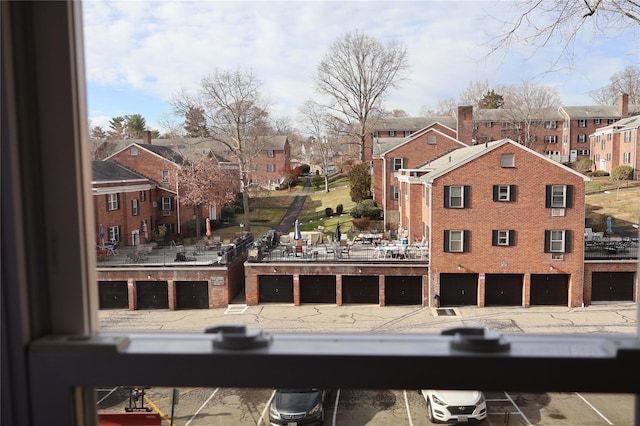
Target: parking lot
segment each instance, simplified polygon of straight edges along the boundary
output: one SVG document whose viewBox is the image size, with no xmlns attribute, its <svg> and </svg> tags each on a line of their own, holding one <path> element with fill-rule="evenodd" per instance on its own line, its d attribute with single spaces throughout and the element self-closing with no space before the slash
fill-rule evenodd
<svg viewBox="0 0 640 426">
<path fill-rule="evenodd" d="M 624 425 L 633 424 L 633 395 L 615 395 L 564 393 L 548 393 L 538 394 L 485 392 L 489 417 L 480 425 Z M 185 388 L 179 390 L 178 402 L 173 408 L 173 425 L 178 426 L 249 425 L 261 426 L 269 424 L 268 406 L 275 392 L 271 389 Z M 430 424 L 427 418 L 425 398 L 415 390 L 351 390 L 339 389 L 331 391 L 325 405 L 325 425 L 419 425 Z M 170 395 L 172 389 L 164 388 L 146 389 L 144 405 L 161 414 L 165 420 L 163 424 L 170 424 L 172 409 Z M 128 389 L 103 389 L 98 392 L 100 411 L 122 411 L 123 407 L 128 406 Z"/>
<path fill-rule="evenodd" d="M 442 329 L 463 326 L 480 326 L 503 333 L 603 333 L 636 334 L 638 306 L 632 302 L 575 308 L 553 306 L 529 308 L 487 308 L 465 307 L 452 309 L 456 315 L 441 317 L 433 309 L 416 306 L 398 306 L 394 307 L 362 306 L 310 305 L 297 306 L 269 305 L 250 307 L 235 304 L 226 309 L 176 311 L 157 310 L 143 311 L 115 310 L 99 312 L 100 328 L 106 331 L 140 330 L 187 331 L 201 330 L 214 325 L 243 322 L 250 327 L 272 332 L 356 332 L 397 333 L 416 332 L 439 333 Z M 488 416 L 482 425 L 628 425 L 634 422 L 633 395 L 569 393 L 523 393 L 485 392 Z M 178 403 L 172 407 L 169 388 L 145 389 L 144 405 L 161 414 L 165 420 L 162 425 L 170 425 L 172 409 L 174 426 L 237 425 L 267 425 L 269 405 L 274 389 L 180 388 Z M 325 425 L 409 425 L 428 424 L 425 398 L 416 390 L 368 390 L 332 389 L 326 404 Z M 98 391 L 99 411 L 123 411 L 129 402 L 129 390 L 121 388 L 103 388 Z"/>
</svg>

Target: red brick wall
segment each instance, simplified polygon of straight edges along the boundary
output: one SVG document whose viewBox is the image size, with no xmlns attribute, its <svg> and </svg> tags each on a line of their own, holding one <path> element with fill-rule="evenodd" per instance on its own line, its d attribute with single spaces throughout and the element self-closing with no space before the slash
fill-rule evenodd
<svg viewBox="0 0 640 426">
<path fill-rule="evenodd" d="M 96 244 L 101 244 L 99 236 L 99 225 L 102 224 L 105 232 L 105 243 L 108 239 L 108 227 L 120 226 L 120 245 L 129 245 L 133 242 L 131 236 L 133 231 L 140 230 L 141 220 L 147 220 L 147 229 L 150 237 L 152 219 L 154 218 L 154 214 L 150 198 L 153 191 L 146 190 L 146 201 L 140 201 L 140 191 L 134 190 L 130 192 L 123 192 L 119 193 L 119 209 L 111 211 L 107 210 L 106 194 L 98 194 L 93 196 L 94 214 L 96 226 L 95 235 Z M 138 215 L 134 216 L 132 213 L 132 199 L 138 199 Z M 140 243 L 147 243 L 141 231 Z M 96 188 L 104 187 L 99 185 Z"/>
<path fill-rule="evenodd" d="M 571 306 L 578 306 L 582 299 L 582 285 L 584 230 L 584 182 L 582 177 L 562 169 L 556 164 L 540 158 L 510 144 L 506 144 L 465 165 L 458 168 L 436 180 L 433 184 L 431 250 L 431 279 L 433 294 L 439 293 L 438 277 L 442 273 L 460 273 L 459 264 L 465 273 L 528 273 L 541 274 L 558 273 L 571 275 L 570 294 Z M 551 217 L 551 210 L 545 207 L 545 188 L 546 184 L 562 184 L 573 185 L 573 208 L 567 208 L 565 217 Z M 544 253 L 544 231 L 553 229 L 572 230 L 572 252 L 564 254 L 564 261 L 551 261 L 551 253 Z M 444 185 L 471 185 L 471 207 L 462 209 L 444 209 Z M 444 230 L 461 230 L 471 230 L 470 251 L 466 253 L 444 253 Z M 517 202 L 492 202 L 492 188 L 494 184 L 517 184 Z M 496 229 L 516 230 L 516 246 L 492 246 L 492 231 Z M 514 154 L 515 168 L 501 168 L 500 163 L 502 153 Z M 555 270 L 550 271 L 551 264 Z"/>
<path fill-rule="evenodd" d="M 406 158 L 406 168 L 411 168 L 415 169 L 420 167 L 432 160 L 451 151 L 465 146 L 456 140 L 435 131 L 436 128 L 442 127 L 437 125 L 433 130 L 428 131 L 415 139 L 396 148 L 386 153 L 384 160 L 374 160 L 374 184 L 378 205 L 383 207 L 383 186 L 386 182 L 386 206 L 387 216 L 391 212 L 395 212 L 399 211 L 399 202 L 391 199 L 391 186 L 395 186 L 400 185 L 392 170 L 392 164 L 393 158 L 399 157 Z M 427 139 L 429 135 L 435 135 L 436 139 L 436 144 L 428 144 Z M 383 176 L 383 167 L 382 161 L 386 161 L 386 176 Z"/>
<path fill-rule="evenodd" d="M 639 299 L 638 276 L 638 260 L 627 260 L 625 261 L 600 261 L 602 262 L 593 261 L 585 262 L 584 267 L 584 302 L 587 306 L 592 303 L 592 288 L 593 282 L 592 278 L 594 272 L 631 272 L 635 273 L 634 286 L 634 301 L 637 303 Z"/>
</svg>

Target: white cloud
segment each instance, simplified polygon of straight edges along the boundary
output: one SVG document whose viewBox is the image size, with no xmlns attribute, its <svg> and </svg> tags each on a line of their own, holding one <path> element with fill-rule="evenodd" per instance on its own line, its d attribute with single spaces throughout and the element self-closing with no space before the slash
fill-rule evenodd
<svg viewBox="0 0 640 426">
<path fill-rule="evenodd" d="M 266 1 L 258 2 L 236 1 L 89 1 L 84 4 L 87 76 L 88 84 L 114 88 L 110 91 L 120 97 L 109 101 L 126 103 L 131 99 L 121 95 L 129 90 L 155 97 L 159 103 L 164 103 L 181 88 L 192 90 L 197 88 L 201 79 L 215 67 L 222 69 L 251 68 L 263 84 L 263 94 L 270 101 L 274 117 L 288 116 L 294 118 L 300 105 L 313 94 L 313 74 L 317 65 L 334 40 L 348 31 L 359 29 L 386 42 L 395 39 L 407 47 L 413 73 L 400 89 L 389 94 L 387 107 L 402 109 L 416 115 L 422 105 L 435 106 L 439 100 L 458 96 L 471 81 L 487 80 L 491 83 L 514 84 L 541 75 L 540 83 L 557 84 L 566 104 L 571 99 L 587 99 L 586 92 L 607 84 L 610 75 L 632 62 L 629 47 L 617 52 L 619 58 L 608 60 L 612 44 L 629 46 L 608 39 L 606 45 L 597 39 L 580 39 L 578 48 L 591 41 L 588 53 L 569 61 L 564 57 L 558 72 L 547 73 L 560 52 L 558 46 L 552 46 L 530 59 L 530 50 L 518 47 L 504 55 L 494 55 L 483 61 L 492 46 L 488 34 L 499 23 L 491 17 L 503 13 L 509 2 L 471 1 L 421 1 L 399 2 L 373 1 Z M 91 109 L 106 111 L 98 104 L 107 100 L 90 98 Z M 159 117 L 150 117 L 138 107 L 136 111 L 152 122 Z"/>
</svg>

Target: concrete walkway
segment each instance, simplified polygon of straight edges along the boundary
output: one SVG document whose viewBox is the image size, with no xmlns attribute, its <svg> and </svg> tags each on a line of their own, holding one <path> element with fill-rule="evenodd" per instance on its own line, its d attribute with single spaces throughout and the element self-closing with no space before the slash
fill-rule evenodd
<svg viewBox="0 0 640 426">
<path fill-rule="evenodd" d="M 275 227 L 276 232 L 287 233 L 294 227 L 295 220 L 298 216 L 303 206 L 308 192 L 311 184 L 310 178 L 307 178 L 306 183 L 301 192 L 295 197 L 283 219 L 280 224 Z"/>
</svg>

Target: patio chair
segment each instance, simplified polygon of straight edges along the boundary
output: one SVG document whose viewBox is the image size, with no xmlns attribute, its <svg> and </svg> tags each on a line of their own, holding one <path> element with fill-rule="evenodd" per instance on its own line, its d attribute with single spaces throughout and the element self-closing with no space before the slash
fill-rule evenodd
<svg viewBox="0 0 640 426">
<path fill-rule="evenodd" d="M 347 244 L 343 246 L 341 246 L 341 250 L 340 253 L 341 257 L 346 255 L 347 258 L 350 258 L 350 252 L 351 244 Z"/>
</svg>

